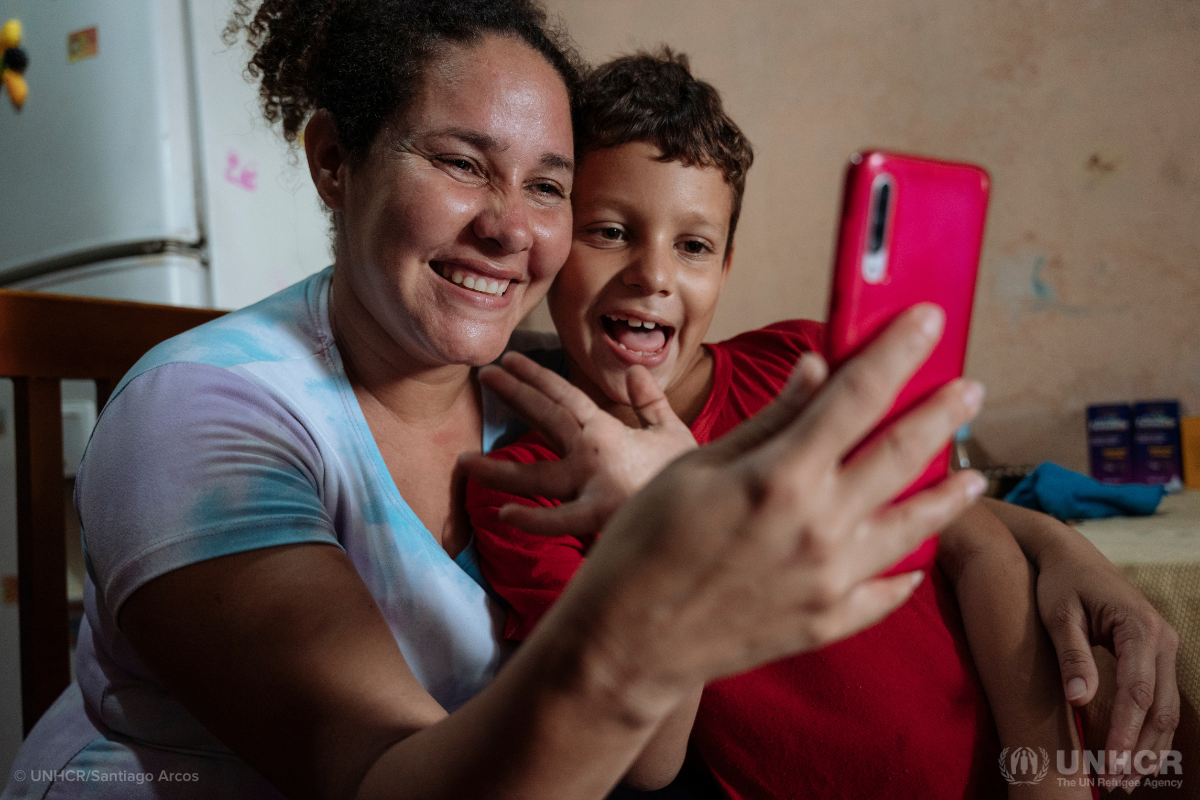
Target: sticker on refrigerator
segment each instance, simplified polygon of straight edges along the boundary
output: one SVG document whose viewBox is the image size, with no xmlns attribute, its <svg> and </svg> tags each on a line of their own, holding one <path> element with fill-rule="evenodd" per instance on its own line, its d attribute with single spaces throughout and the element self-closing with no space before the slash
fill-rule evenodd
<svg viewBox="0 0 1200 800">
<path fill-rule="evenodd" d="M 257 173 L 256 165 L 242 161 L 238 153 L 232 149 L 227 152 L 226 168 L 224 177 L 227 182 L 250 192 L 256 191 Z"/>
<path fill-rule="evenodd" d="M 98 29 L 94 26 L 68 34 L 67 44 L 68 62 L 73 63 L 94 57 L 98 55 Z"/>
<path fill-rule="evenodd" d="M 11 102 L 15 110 L 20 111 L 23 106 L 28 93 L 28 87 L 23 77 L 29 62 L 28 55 L 21 47 L 22 27 L 19 20 L 9 19 L 0 29 L 0 90 L 7 90 Z"/>
</svg>

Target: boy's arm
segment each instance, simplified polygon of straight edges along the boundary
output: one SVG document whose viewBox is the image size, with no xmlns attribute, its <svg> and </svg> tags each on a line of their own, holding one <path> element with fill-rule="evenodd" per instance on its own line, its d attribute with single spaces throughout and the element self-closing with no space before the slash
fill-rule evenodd
<svg viewBox="0 0 1200 800">
<path fill-rule="evenodd" d="M 1080 780 L 1082 773 L 1057 775 L 1057 752 L 1076 750 L 1080 748 L 1074 716 L 1063 694 L 1055 651 L 1037 615 L 1035 572 L 1007 528 L 978 502 L 942 532 L 937 562 L 947 576 L 957 596 L 969 645 L 996 723 L 1002 747 L 1044 749 L 1049 756 L 1051 773 L 1033 785 L 1010 786 L 1010 798 L 1068 797 L 1091 798 L 1091 790 Z M 1059 777 L 1076 784 L 1060 785 Z"/>
</svg>

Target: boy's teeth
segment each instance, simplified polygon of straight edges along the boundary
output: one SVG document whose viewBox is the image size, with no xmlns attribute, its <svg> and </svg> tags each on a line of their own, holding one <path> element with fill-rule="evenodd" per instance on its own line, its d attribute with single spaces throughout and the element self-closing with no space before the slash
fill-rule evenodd
<svg viewBox="0 0 1200 800">
<path fill-rule="evenodd" d="M 645 356 L 652 355 L 651 353 L 640 351 L 631 350 L 624 345 L 618 342 L 618 346 L 622 349 L 632 352 L 638 355 Z"/>
<path fill-rule="evenodd" d="M 476 278 L 470 275 L 464 276 L 462 272 L 448 267 L 443 268 L 442 275 L 454 283 L 479 292 L 499 296 L 504 294 L 509 285 L 510 281 L 501 281 L 491 280 L 481 277 Z"/>
<path fill-rule="evenodd" d="M 650 322 L 641 320 L 636 318 L 632 318 L 615 315 L 607 315 L 609 319 L 616 321 L 625 322 L 629 327 L 636 328 L 643 328 L 647 330 L 652 330 L 657 327 L 657 323 Z"/>
</svg>

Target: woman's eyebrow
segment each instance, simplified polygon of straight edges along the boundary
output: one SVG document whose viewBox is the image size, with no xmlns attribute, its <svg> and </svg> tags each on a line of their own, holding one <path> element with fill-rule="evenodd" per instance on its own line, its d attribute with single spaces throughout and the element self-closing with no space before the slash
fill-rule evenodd
<svg viewBox="0 0 1200 800">
<path fill-rule="evenodd" d="M 483 152 L 503 152 L 509 149 L 510 145 L 503 143 L 491 135 L 467 128 L 452 126 L 431 131 L 428 135 L 432 137 L 449 137 L 458 139 Z M 548 168 L 570 172 L 574 170 L 574 162 L 572 158 L 556 153 L 548 152 L 541 155 L 537 162 L 541 165 Z"/>
<path fill-rule="evenodd" d="M 539 158 L 539 163 L 544 166 L 552 169 L 570 172 L 574 172 L 574 162 L 571 158 L 555 153 L 545 153 Z"/>
</svg>

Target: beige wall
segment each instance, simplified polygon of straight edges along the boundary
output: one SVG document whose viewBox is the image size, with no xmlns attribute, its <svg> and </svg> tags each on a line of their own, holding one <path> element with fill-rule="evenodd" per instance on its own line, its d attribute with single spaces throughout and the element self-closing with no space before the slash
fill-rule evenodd
<svg viewBox="0 0 1200 800">
<path fill-rule="evenodd" d="M 694 72 L 722 90 L 729 109 L 756 147 L 732 273 L 710 339 L 796 315 L 824 319 L 842 164 L 857 147 L 873 146 L 980 163 L 993 173 L 993 193 L 967 370 L 988 384 L 989 400 L 974 432 L 991 455 L 1008 464 L 1051 459 L 1086 470 L 1083 409 L 1090 402 L 1178 396 L 1188 413 L 1200 414 L 1200 4 L 1192 0 L 973 2 L 958 0 L 819 2 L 636 0 L 548 0 L 551 10 L 562 14 L 585 56 L 594 61 L 664 41 L 691 54 Z"/>
</svg>

